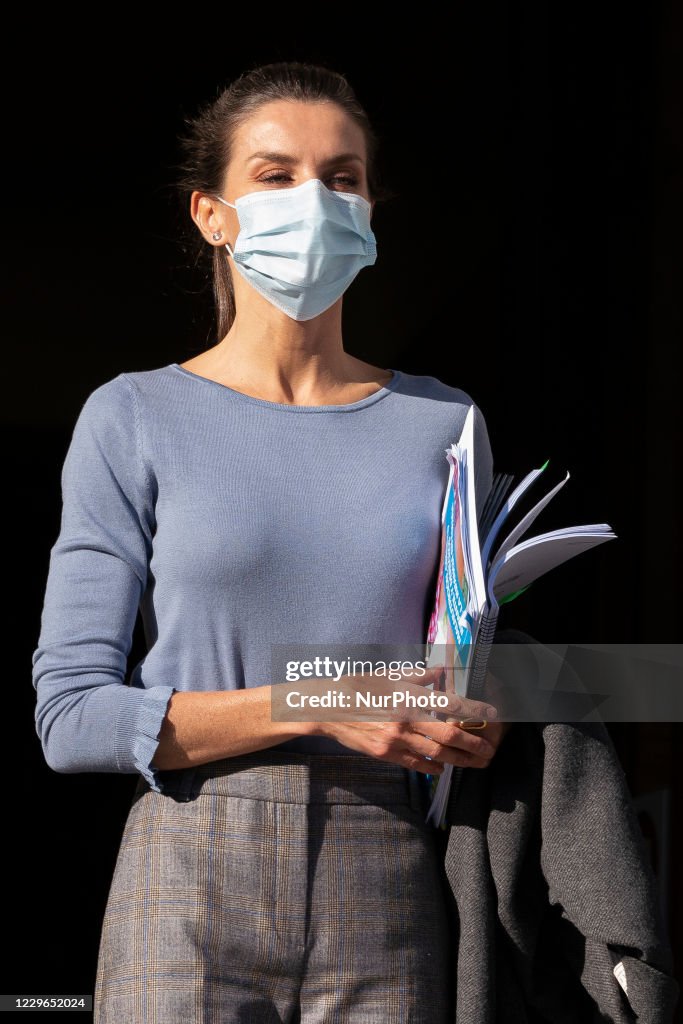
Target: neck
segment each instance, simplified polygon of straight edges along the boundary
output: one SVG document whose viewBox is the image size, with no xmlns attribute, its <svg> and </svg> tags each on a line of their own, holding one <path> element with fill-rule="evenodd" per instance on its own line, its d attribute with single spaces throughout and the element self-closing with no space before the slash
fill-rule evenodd
<svg viewBox="0 0 683 1024">
<path fill-rule="evenodd" d="M 334 387 L 358 379 L 358 361 L 344 351 L 342 333 L 340 300 L 322 314 L 308 321 L 295 321 L 268 304 L 268 309 L 243 304 L 226 336 L 205 355 L 211 359 L 206 365 L 217 378 L 228 379 L 237 386 L 268 396 L 281 396 L 271 400 L 295 401 L 304 404 Z"/>
</svg>

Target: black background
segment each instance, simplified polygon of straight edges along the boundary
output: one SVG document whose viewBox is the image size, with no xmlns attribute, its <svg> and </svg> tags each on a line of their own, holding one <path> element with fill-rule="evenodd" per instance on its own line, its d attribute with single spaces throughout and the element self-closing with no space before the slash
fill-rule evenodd
<svg viewBox="0 0 683 1024">
<path fill-rule="evenodd" d="M 5 139 L 3 413 L 8 486 L 5 498 L 6 597 L 4 919 L 9 948 L 2 967 L 1 992 L 92 992 L 101 918 L 135 776 L 55 774 L 46 766 L 34 728 L 30 661 L 37 639 L 49 554 L 59 528 L 61 466 L 79 408 L 92 389 L 120 373 L 182 361 L 216 343 L 211 293 L 204 271 L 190 266 L 180 229 L 189 216 L 172 188 L 181 120 L 249 65 L 279 59 L 318 60 L 346 73 L 382 136 L 384 176 L 397 195 L 375 210 L 378 262 L 360 275 L 343 301 L 346 350 L 378 365 L 434 375 L 469 392 L 485 413 L 497 468 L 520 474 L 550 458 L 555 481 L 569 468 L 572 478 L 542 520 L 546 526 L 608 521 L 620 538 L 547 576 L 506 610 L 506 620 L 549 642 L 670 642 L 680 640 L 681 591 L 680 486 L 681 460 L 681 95 L 680 12 L 671 4 L 539 8 L 513 2 L 456 9 L 451 28 L 433 14 L 373 21 L 360 9 L 324 8 L 312 13 L 212 7 L 142 22 L 138 13 L 104 12 L 98 28 L 74 15 L 14 13 L 6 44 L 3 133 Z M 611 726 L 634 793 L 665 785 L 673 793 L 671 857 L 681 863 L 680 725 Z M 683 960 L 680 882 L 673 878 L 671 929 L 679 964 Z M 142 655 L 139 625 L 131 659 Z"/>
</svg>

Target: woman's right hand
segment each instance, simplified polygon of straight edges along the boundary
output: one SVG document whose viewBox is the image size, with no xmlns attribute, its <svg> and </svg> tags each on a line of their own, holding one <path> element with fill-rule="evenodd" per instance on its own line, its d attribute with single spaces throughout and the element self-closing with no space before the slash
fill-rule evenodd
<svg viewBox="0 0 683 1024">
<path fill-rule="evenodd" d="M 325 736 L 363 754 L 433 775 L 441 774 L 444 764 L 471 767 L 487 767 L 497 747 L 479 733 L 460 726 L 457 721 L 468 719 L 488 721 L 496 717 L 491 705 L 450 693 L 448 697 L 448 707 L 439 710 L 439 714 L 456 720 L 448 721 L 426 716 L 425 711 L 400 710 L 388 717 L 385 709 L 364 710 L 362 718 L 352 712 L 338 712 L 334 720 L 308 722 L 308 734 Z M 369 687 L 367 677 L 349 676 L 340 678 L 337 688 L 343 687 L 352 693 L 357 689 L 388 693 L 398 689 L 424 696 L 424 687 L 437 682 L 443 674 L 443 668 L 428 669 L 418 684 L 413 675 L 388 684 L 375 681 Z M 488 711 L 493 710 L 495 715 L 489 716 Z"/>
</svg>

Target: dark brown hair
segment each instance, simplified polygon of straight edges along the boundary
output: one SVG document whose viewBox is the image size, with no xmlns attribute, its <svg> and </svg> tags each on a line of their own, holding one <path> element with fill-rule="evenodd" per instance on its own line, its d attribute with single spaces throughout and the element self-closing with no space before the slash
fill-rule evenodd
<svg viewBox="0 0 683 1024">
<path fill-rule="evenodd" d="M 214 196 L 219 195 L 230 158 L 232 141 L 236 128 L 259 107 L 272 100 L 290 99 L 309 102 L 331 101 L 336 103 L 363 129 L 367 150 L 367 178 L 371 198 L 376 201 L 391 195 L 380 182 L 377 164 L 378 137 L 366 113 L 344 75 L 323 66 L 293 61 L 265 64 L 246 71 L 220 92 L 216 99 L 204 105 L 197 114 L 183 119 L 185 131 L 179 138 L 181 154 L 177 184 L 186 210 L 192 192 L 196 190 Z M 235 303 L 230 270 L 224 247 L 211 247 L 213 256 L 213 290 L 216 308 L 218 338 L 223 338 L 234 321 Z M 192 233 L 199 261 L 206 253 L 206 243 L 196 228 Z"/>
</svg>

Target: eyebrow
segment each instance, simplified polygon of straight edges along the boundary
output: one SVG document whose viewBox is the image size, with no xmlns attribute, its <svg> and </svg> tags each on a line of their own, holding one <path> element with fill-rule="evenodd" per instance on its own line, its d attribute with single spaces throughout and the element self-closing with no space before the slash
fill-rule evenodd
<svg viewBox="0 0 683 1024">
<path fill-rule="evenodd" d="M 248 159 L 249 161 L 259 159 L 291 165 L 297 163 L 297 158 L 287 154 L 270 151 L 260 151 L 251 155 Z M 346 161 L 357 161 L 363 163 L 362 156 L 352 152 L 348 152 L 338 154 L 324 161 L 325 166 Z"/>
</svg>

